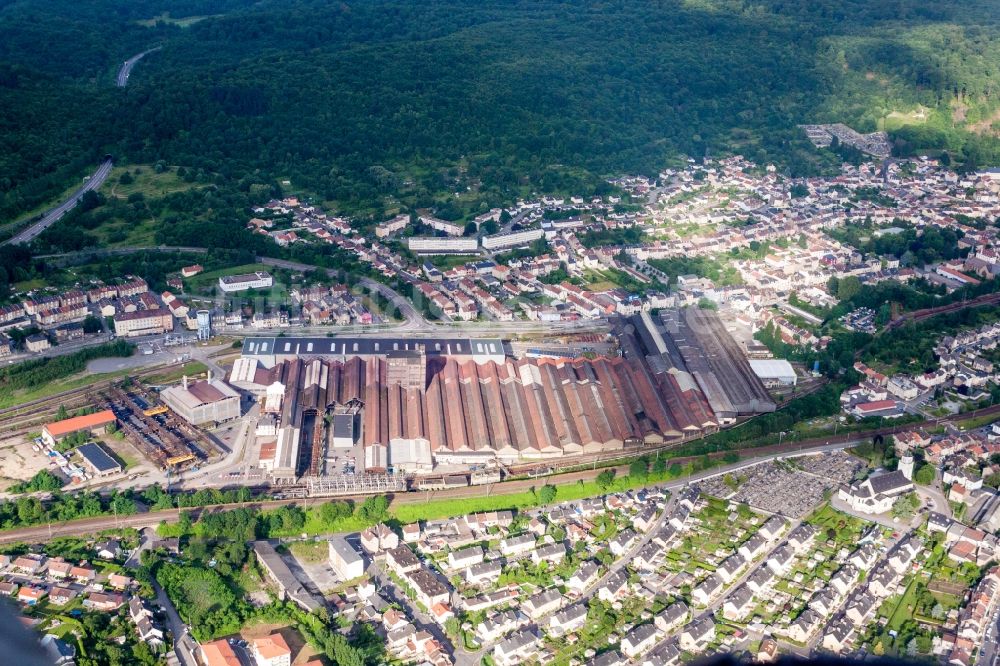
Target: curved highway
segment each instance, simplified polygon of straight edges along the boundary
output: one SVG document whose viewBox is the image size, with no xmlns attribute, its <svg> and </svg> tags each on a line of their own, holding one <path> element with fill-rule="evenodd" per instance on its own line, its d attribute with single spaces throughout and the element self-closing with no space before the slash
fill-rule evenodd
<svg viewBox="0 0 1000 666">
<path fill-rule="evenodd" d="M 22 244 L 30 242 L 61 218 L 78 204 L 85 193 L 96 190 L 103 184 L 112 171 L 113 161 L 109 155 L 102 161 L 100 165 L 68 199 L 46 213 L 42 218 L 11 238 L 1 244 Z M 139 60 L 148 54 L 161 48 L 157 47 L 143 52 L 130 58 L 123 63 L 116 76 L 116 86 L 121 87 L 126 87 L 132 69 Z"/>
<path fill-rule="evenodd" d="M 116 79 L 116 85 L 119 87 L 124 87 L 127 85 L 129 77 L 133 68 L 138 61 L 150 53 L 160 49 L 162 47 L 155 47 L 131 57 L 125 61 L 119 70 Z"/>
</svg>

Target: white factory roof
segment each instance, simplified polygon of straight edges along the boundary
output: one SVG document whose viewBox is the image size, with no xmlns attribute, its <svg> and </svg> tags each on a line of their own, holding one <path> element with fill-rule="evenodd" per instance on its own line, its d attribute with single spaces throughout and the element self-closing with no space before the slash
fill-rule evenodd
<svg viewBox="0 0 1000 666">
<path fill-rule="evenodd" d="M 223 382 L 218 380 L 195 382 L 187 386 L 175 386 L 164 389 L 161 393 L 165 401 L 172 398 L 189 409 L 194 409 L 203 405 L 234 397 L 239 397 L 239 393 Z"/>
<path fill-rule="evenodd" d="M 749 363 L 755 374 L 762 379 L 769 378 L 795 378 L 796 375 L 793 367 L 787 360 L 781 359 L 750 359 Z"/>
</svg>

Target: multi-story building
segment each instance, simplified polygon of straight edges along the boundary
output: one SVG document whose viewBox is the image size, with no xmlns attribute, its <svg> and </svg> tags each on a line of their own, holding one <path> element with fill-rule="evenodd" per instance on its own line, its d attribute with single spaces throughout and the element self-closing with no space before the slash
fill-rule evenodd
<svg viewBox="0 0 1000 666">
<path fill-rule="evenodd" d="M 544 236 L 544 232 L 541 228 L 537 228 L 504 233 L 500 233 L 482 237 L 482 248 L 489 250 L 494 250 L 518 247 L 526 245 L 536 240 L 540 239 Z"/>
<path fill-rule="evenodd" d="M 478 239 L 459 237 L 450 238 L 434 237 L 419 237 L 415 236 L 408 239 L 408 247 L 410 251 L 420 254 L 457 254 L 464 253 L 473 254 L 478 251 Z"/>
<path fill-rule="evenodd" d="M 120 312 L 114 316 L 115 333 L 119 336 L 126 337 L 163 334 L 173 330 L 174 324 L 173 316 L 167 309 L 158 309 L 156 310 L 137 310 L 133 312 Z"/>
<path fill-rule="evenodd" d="M 393 218 L 377 225 L 375 229 L 375 233 L 378 238 L 384 238 L 404 229 L 409 223 L 410 219 L 409 215 L 401 214 Z"/>
<path fill-rule="evenodd" d="M 266 637 L 254 639 L 251 645 L 251 652 L 257 666 L 289 666 L 291 662 L 291 650 L 283 636 L 279 632 Z"/>
<path fill-rule="evenodd" d="M 365 568 L 362 556 L 342 537 L 334 536 L 329 541 L 328 547 L 330 564 L 340 577 L 344 580 L 351 580 L 363 576 Z"/>
<path fill-rule="evenodd" d="M 429 216 L 420 216 L 419 220 L 423 224 L 437 231 L 442 232 L 450 236 L 461 236 L 464 232 L 464 225 L 458 223 L 440 219 Z"/>
</svg>

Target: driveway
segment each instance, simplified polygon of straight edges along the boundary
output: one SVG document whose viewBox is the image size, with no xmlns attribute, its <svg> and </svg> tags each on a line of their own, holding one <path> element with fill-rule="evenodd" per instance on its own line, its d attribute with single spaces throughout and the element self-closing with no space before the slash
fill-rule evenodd
<svg viewBox="0 0 1000 666">
<path fill-rule="evenodd" d="M 199 666 L 196 656 L 198 645 L 186 631 L 186 627 L 177 613 L 172 603 L 158 583 L 154 581 L 152 584 L 157 596 L 157 602 L 165 611 L 169 628 L 173 636 L 175 653 L 182 666 Z"/>
</svg>

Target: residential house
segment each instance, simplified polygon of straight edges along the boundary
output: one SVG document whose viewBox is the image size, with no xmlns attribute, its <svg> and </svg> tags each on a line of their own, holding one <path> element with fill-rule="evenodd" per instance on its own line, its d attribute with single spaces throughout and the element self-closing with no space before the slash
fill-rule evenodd
<svg viewBox="0 0 1000 666">
<path fill-rule="evenodd" d="M 782 533 L 787 525 L 787 521 L 782 517 L 778 515 L 773 515 L 762 525 L 758 532 L 760 535 L 769 540 L 774 540 Z"/>
<path fill-rule="evenodd" d="M 543 546 L 533 551 L 531 555 L 533 563 L 537 565 L 544 561 L 553 564 L 557 564 L 565 558 L 566 553 L 566 549 L 562 542 L 558 542 Z"/>
<path fill-rule="evenodd" d="M 746 566 L 747 562 L 738 552 L 724 559 L 716 569 L 716 573 L 722 580 L 727 585 L 733 581 L 737 576 L 738 572 Z"/>
<path fill-rule="evenodd" d="M 678 601 L 670 605 L 654 617 L 654 625 L 662 634 L 666 634 L 686 621 L 689 614 L 689 607 L 682 601 Z"/>
<path fill-rule="evenodd" d="M 723 608 L 723 616 L 727 619 L 737 621 L 741 620 L 747 616 L 754 606 L 754 594 L 746 585 L 742 585 L 726 598 Z"/>
<path fill-rule="evenodd" d="M 447 556 L 448 567 L 453 570 L 471 567 L 483 562 L 484 558 L 484 551 L 482 546 L 476 545 L 456 550 L 452 550 Z"/>
<path fill-rule="evenodd" d="M 707 577 L 696 587 L 691 591 L 691 599 L 700 605 L 705 606 L 716 596 L 723 590 L 723 579 L 717 574 L 713 573 Z"/>
<path fill-rule="evenodd" d="M 502 572 L 502 565 L 498 562 L 482 562 L 465 569 L 463 575 L 465 582 L 471 585 L 480 585 L 486 583 L 492 583 L 498 580 Z"/>
<path fill-rule="evenodd" d="M 621 651 L 628 658 L 633 659 L 650 650 L 657 643 L 657 633 L 653 624 L 648 623 L 646 624 L 641 624 L 625 634 L 621 641 Z"/>
<path fill-rule="evenodd" d="M 77 592 L 71 588 L 60 585 L 56 585 L 51 588 L 48 596 L 50 602 L 56 605 L 64 605 L 68 603 L 77 596 Z"/>
<path fill-rule="evenodd" d="M 522 605 L 522 607 L 531 619 L 536 621 L 542 617 L 555 611 L 561 607 L 564 597 L 558 589 L 554 588 L 549 589 L 529 597 Z"/>
<path fill-rule="evenodd" d="M 84 607 L 89 609 L 108 612 L 116 610 L 124 604 L 125 600 L 122 594 L 110 593 L 92 592 L 83 602 Z"/>
<path fill-rule="evenodd" d="M 497 644 L 493 650 L 493 658 L 495 663 L 501 666 L 513 666 L 521 664 L 529 660 L 536 652 L 541 639 L 534 631 L 527 630 L 513 635 Z"/>
<path fill-rule="evenodd" d="M 766 562 L 766 566 L 776 575 L 780 576 L 786 573 L 790 568 L 794 559 L 794 552 L 790 546 L 786 544 L 773 551 Z"/>
<path fill-rule="evenodd" d="M 397 575 L 402 576 L 420 568 L 421 564 L 419 559 L 408 546 L 401 545 L 386 552 L 386 561 L 387 567 Z"/>
<path fill-rule="evenodd" d="M 759 534 L 755 534 L 741 544 L 737 551 L 747 562 L 751 562 L 766 551 L 767 547 L 767 540 Z"/>
<path fill-rule="evenodd" d="M 568 594 L 580 596 L 592 585 L 598 580 L 600 571 L 599 566 L 594 560 L 587 560 L 580 564 L 577 569 L 567 582 Z"/>
<path fill-rule="evenodd" d="M 518 536 L 502 539 L 499 545 L 500 551 L 504 556 L 511 557 L 516 557 L 528 554 L 535 548 L 535 539 L 533 535 L 527 534 Z"/>
<path fill-rule="evenodd" d="M 17 598 L 20 603 L 30 606 L 36 605 L 42 599 L 47 595 L 46 590 L 44 588 L 31 585 L 23 585 L 18 592 Z"/>
<path fill-rule="evenodd" d="M 553 614 L 550 618 L 548 624 L 548 632 L 555 637 L 559 637 L 573 632 L 581 628 L 585 625 L 587 619 L 588 609 L 585 604 L 576 604 Z"/>
<path fill-rule="evenodd" d="M 602 601 L 611 602 L 618 600 L 626 594 L 629 586 L 627 573 L 623 570 L 619 570 L 606 578 L 600 585 L 597 590 L 598 596 Z"/>
<path fill-rule="evenodd" d="M 716 631 L 714 619 L 709 615 L 707 615 L 702 618 L 688 624 L 681 633 L 679 639 L 679 645 L 685 651 L 697 654 L 705 650 L 711 641 L 714 640 Z"/>
<path fill-rule="evenodd" d="M 848 648 L 855 632 L 855 624 L 844 615 L 840 615 L 834 622 L 828 625 L 824 633 L 822 643 L 823 648 L 839 654 Z"/>
</svg>

